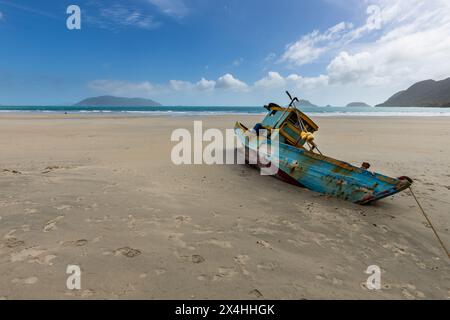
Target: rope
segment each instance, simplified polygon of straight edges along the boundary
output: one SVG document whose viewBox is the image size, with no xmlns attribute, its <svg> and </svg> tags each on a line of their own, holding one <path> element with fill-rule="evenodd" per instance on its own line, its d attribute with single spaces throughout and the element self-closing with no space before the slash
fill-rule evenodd
<svg viewBox="0 0 450 320">
<path fill-rule="evenodd" d="M 413 191 L 411 187 L 409 187 L 409 189 L 420 209 L 422 213 L 426 219 L 428 223 L 432 229 L 435 235 L 447 256 L 449 258 L 450 258 L 450 254 L 444 243 L 440 237 L 428 216 L 424 210 L 418 199 Z"/>
</svg>

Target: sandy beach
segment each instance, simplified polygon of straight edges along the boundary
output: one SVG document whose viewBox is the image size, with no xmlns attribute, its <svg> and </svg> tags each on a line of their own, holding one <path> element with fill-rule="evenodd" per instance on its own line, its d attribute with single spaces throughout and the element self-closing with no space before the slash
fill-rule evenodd
<svg viewBox="0 0 450 320">
<path fill-rule="evenodd" d="M 192 130 L 194 120 L 202 120 L 205 128 L 232 129 L 236 120 L 251 125 L 261 118 L 253 116 L 170 117 L 145 117 L 33 114 L 1 114 L 0 119 L 0 299 L 352 299 L 450 299 L 450 266 L 449 261 L 408 191 L 370 206 L 359 206 L 286 184 L 272 177 L 261 176 L 258 170 L 244 165 L 178 166 L 171 163 L 170 154 L 175 143 L 170 141 L 171 132 L 178 127 Z M 321 126 L 316 140 L 324 154 L 358 165 L 365 161 L 370 162 L 374 171 L 396 177 L 409 176 L 415 180 L 413 188 L 446 244 L 450 247 L 450 143 L 450 117 L 437 118 L 334 118 L 313 118 Z M 382 290 L 367 291 L 365 270 L 371 265 L 379 265 L 382 271 Z M 81 269 L 81 290 L 67 290 L 67 265 L 78 265 Z"/>
</svg>

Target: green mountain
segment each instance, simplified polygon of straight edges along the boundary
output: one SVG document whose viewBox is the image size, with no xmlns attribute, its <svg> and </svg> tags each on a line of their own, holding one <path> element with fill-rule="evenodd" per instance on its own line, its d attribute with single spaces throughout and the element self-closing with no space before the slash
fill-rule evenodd
<svg viewBox="0 0 450 320">
<path fill-rule="evenodd" d="M 302 99 L 301 99 L 295 104 L 299 107 L 317 107 L 317 105 L 312 104 L 310 101 Z"/>
<path fill-rule="evenodd" d="M 110 96 L 101 96 L 95 97 L 85 99 L 75 104 L 74 106 L 84 106 L 91 107 L 95 106 L 102 107 L 145 107 L 162 106 L 159 103 L 149 99 L 137 98 L 130 98 Z"/>
<path fill-rule="evenodd" d="M 371 106 L 363 102 L 351 102 L 353 103 L 349 103 L 346 107 L 371 107 Z"/>
<path fill-rule="evenodd" d="M 385 102 L 376 107 L 435 107 L 450 108 L 450 78 L 448 78 L 440 81 L 430 80 L 423 81 L 415 84 L 406 90 L 398 92 Z"/>
</svg>

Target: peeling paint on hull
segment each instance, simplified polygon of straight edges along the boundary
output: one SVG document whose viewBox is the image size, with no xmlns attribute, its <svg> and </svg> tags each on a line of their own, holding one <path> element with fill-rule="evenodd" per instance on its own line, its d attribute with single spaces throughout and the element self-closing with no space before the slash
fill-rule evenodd
<svg viewBox="0 0 450 320">
<path fill-rule="evenodd" d="M 294 185 L 304 187 L 317 192 L 335 197 L 362 205 L 366 205 L 398 193 L 410 187 L 412 180 L 406 177 L 400 178 L 393 178 L 380 174 L 371 172 L 351 165 L 351 164 L 314 153 L 306 150 L 293 147 L 289 145 L 280 143 L 278 172 L 277 177 L 284 181 Z M 246 158 L 248 162 L 251 159 L 255 163 L 258 147 L 258 142 L 255 136 L 248 139 L 242 126 L 236 125 L 235 132 L 246 149 Z M 262 166 L 260 161 L 257 166 Z M 264 155 L 267 164 L 267 158 Z"/>
</svg>

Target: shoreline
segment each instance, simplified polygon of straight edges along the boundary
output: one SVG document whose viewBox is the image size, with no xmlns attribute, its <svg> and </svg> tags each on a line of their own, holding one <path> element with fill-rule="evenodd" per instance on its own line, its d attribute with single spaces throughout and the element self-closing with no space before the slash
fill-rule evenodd
<svg viewBox="0 0 450 320">
<path fill-rule="evenodd" d="M 196 118 L 213 118 L 222 117 L 226 118 L 233 117 L 237 118 L 242 117 L 259 117 L 260 120 L 267 114 L 264 112 L 259 114 L 239 113 L 229 113 L 225 114 L 219 113 L 216 114 L 212 113 L 186 114 L 178 113 L 145 113 L 123 112 L 68 112 L 67 114 L 58 112 L 0 112 L 0 120 L 3 119 L 91 119 L 95 118 L 104 119 L 126 119 L 166 118 L 170 119 L 185 118 L 189 119 Z M 443 119 L 450 118 L 450 112 L 448 115 L 436 114 L 427 114 L 421 115 L 413 114 L 409 115 L 405 114 L 399 115 L 374 114 L 370 115 L 352 114 L 333 114 L 321 113 L 317 114 L 309 112 L 308 115 L 312 118 L 345 119 L 383 119 L 387 120 L 392 119 L 425 119 L 429 118 L 434 119 Z"/>
</svg>

